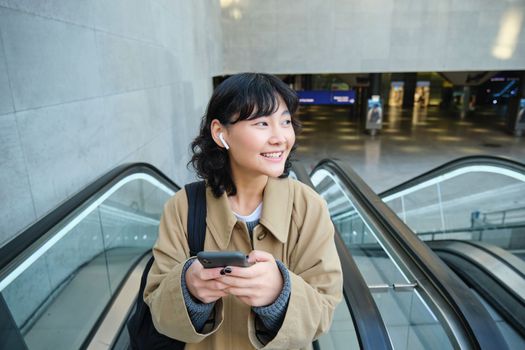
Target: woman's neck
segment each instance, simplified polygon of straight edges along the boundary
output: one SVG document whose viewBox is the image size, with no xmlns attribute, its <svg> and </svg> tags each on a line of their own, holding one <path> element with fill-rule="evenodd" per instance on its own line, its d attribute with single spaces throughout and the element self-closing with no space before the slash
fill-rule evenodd
<svg viewBox="0 0 525 350">
<path fill-rule="evenodd" d="M 252 213 L 262 201 L 264 189 L 266 186 L 268 180 L 268 176 L 260 176 L 260 177 L 249 179 L 237 179 L 234 181 L 237 191 L 236 195 L 228 197 L 230 204 L 232 210 L 241 215 L 248 215 Z"/>
</svg>

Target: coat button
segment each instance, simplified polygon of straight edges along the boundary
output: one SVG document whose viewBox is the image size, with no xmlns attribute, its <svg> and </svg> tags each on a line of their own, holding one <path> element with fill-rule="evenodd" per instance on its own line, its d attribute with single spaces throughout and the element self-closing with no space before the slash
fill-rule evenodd
<svg viewBox="0 0 525 350">
<path fill-rule="evenodd" d="M 266 236 L 266 232 L 261 232 L 263 233 L 260 233 L 257 237 L 258 240 L 263 240 Z"/>
</svg>

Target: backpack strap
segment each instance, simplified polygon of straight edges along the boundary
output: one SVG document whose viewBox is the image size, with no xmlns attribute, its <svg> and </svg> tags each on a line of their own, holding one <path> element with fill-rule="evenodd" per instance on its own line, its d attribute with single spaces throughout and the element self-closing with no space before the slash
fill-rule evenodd
<svg viewBox="0 0 525 350">
<path fill-rule="evenodd" d="M 187 222 L 188 238 L 188 242 L 190 250 L 190 256 L 196 256 L 198 252 L 202 251 L 204 248 L 204 244 L 206 229 L 206 216 L 207 212 L 206 205 L 206 189 L 204 180 L 185 185 L 186 194 L 188 199 L 188 218 Z"/>
<path fill-rule="evenodd" d="M 165 349 L 181 350 L 185 348 L 185 343 L 168 337 L 159 333 L 154 327 L 149 308 L 142 298 L 145 288 L 149 271 L 155 258 L 152 256 L 147 263 L 143 272 L 140 285 L 139 293 L 135 303 L 135 312 L 127 322 L 127 326 L 130 337 L 130 348 L 136 350 Z M 185 186 L 189 206 L 188 209 L 188 241 L 191 256 L 195 256 L 196 254 L 204 249 L 204 244 L 206 225 L 206 191 L 204 181 L 189 184 Z M 215 322 L 212 318 L 209 322 Z"/>
</svg>

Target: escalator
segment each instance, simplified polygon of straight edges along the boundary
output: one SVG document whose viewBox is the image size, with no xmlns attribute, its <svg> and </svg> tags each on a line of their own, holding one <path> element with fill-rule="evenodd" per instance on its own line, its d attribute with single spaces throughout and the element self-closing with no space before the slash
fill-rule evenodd
<svg viewBox="0 0 525 350">
<path fill-rule="evenodd" d="M 0 249 L 0 349 L 129 349 L 129 339 L 125 324 L 131 313 L 136 298 L 141 275 L 157 236 L 158 226 L 164 203 L 180 188 L 155 168 L 147 164 L 130 164 L 112 170 L 65 202 Z M 360 272 L 339 237 L 336 242 L 343 266 L 345 300 L 339 304 L 330 334 L 313 344 L 314 348 L 331 349 L 353 348 L 370 349 L 392 349 L 391 341 L 376 304 Z"/>
<path fill-rule="evenodd" d="M 524 167 L 518 163 L 494 157 L 468 157 L 442 166 L 380 195 L 403 222 L 401 226 L 407 226 L 436 253 L 457 275 L 463 279 L 487 310 L 505 338 L 509 348 L 524 348 L 525 343 L 521 327 L 525 313 L 523 309 L 524 281 L 524 264 L 519 255 L 524 249 L 522 244 L 524 221 L 522 205 L 525 198 Z M 355 210 L 339 210 L 335 209 L 334 223 L 344 230 L 353 232 L 346 240 L 350 246 L 365 246 L 377 252 L 377 247 L 371 247 L 367 235 L 367 231 Z M 357 176 L 352 170 L 337 162 L 323 161 L 315 168 L 329 167 L 336 183 L 343 187 L 350 187 L 348 179 Z M 370 192 L 369 197 L 376 202 L 380 199 Z M 316 178 L 314 169 L 312 179 Z M 408 232 L 414 238 L 414 233 Z"/>
<path fill-rule="evenodd" d="M 126 349 L 129 345 L 125 323 L 131 313 L 141 274 L 156 238 L 160 216 L 165 202 L 179 187 L 153 167 L 146 164 L 134 164 L 120 167 L 108 173 L 67 201 L 0 249 L 0 349 Z M 363 183 L 353 186 L 333 186 L 328 180 L 337 178 L 324 176 L 319 172 L 314 183 L 321 193 L 328 196 L 329 209 L 341 215 L 356 213 L 366 232 L 361 245 L 349 244 L 356 230 L 348 230 L 334 214 L 334 222 L 338 230 L 336 245 L 342 263 L 344 282 L 344 300 L 337 308 L 331 330 L 312 345 L 323 350 L 354 348 L 369 349 L 439 349 L 456 348 L 467 349 L 490 348 L 505 349 L 506 345 L 490 315 L 458 278 L 417 239 L 407 234 L 408 229 L 380 200 L 370 201 L 372 191 Z M 298 169 L 295 174 L 301 181 L 310 182 L 304 170 Z"/>
<path fill-rule="evenodd" d="M 343 170 L 335 161 L 326 160 L 318 164 L 309 176 L 317 191 L 326 199 L 332 219 L 340 236 L 366 281 L 367 285 L 375 300 L 389 334 L 394 349 L 441 349 L 460 348 L 464 349 L 477 348 L 508 348 L 495 322 L 474 293 L 423 243 L 408 228 L 354 172 L 348 169 Z"/>
<path fill-rule="evenodd" d="M 507 339 L 514 339 L 521 347 L 525 347 L 525 240 L 525 165 L 517 162 L 497 157 L 480 156 L 462 158 L 448 163 L 380 194 L 383 199 L 396 214 L 471 287 L 476 291 L 486 304 Z"/>
</svg>

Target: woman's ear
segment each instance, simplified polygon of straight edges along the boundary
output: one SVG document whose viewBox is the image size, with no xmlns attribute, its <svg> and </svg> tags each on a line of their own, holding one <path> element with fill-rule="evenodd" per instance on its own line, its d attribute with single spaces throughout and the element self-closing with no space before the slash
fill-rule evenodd
<svg viewBox="0 0 525 350">
<path fill-rule="evenodd" d="M 224 133 L 226 129 L 217 119 L 213 119 L 211 123 L 210 128 L 211 134 L 213 139 L 218 146 L 227 150 L 229 149 L 229 146 L 226 140 L 225 141 Z"/>
</svg>

